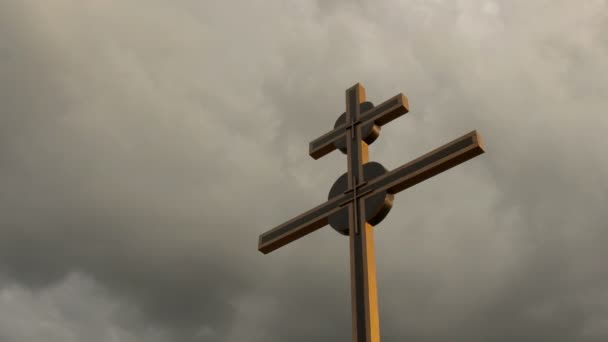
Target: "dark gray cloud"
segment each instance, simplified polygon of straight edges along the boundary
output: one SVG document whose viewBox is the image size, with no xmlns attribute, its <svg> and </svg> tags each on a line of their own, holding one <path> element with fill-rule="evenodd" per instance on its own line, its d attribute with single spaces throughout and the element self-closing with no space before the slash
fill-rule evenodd
<svg viewBox="0 0 608 342">
<path fill-rule="evenodd" d="M 384 128 L 380 139 L 371 146 L 372 158 L 392 168 L 475 128 L 485 136 L 489 153 L 396 196 L 395 207 L 376 233 L 382 333 L 385 340 L 440 341 L 602 341 L 608 339 L 608 273 L 606 269 L 608 164 L 603 148 L 607 131 L 608 53 L 606 1 L 588 1 L 583 5 L 565 1 L 378 1 L 371 4 L 355 2 L 213 2 L 173 1 L 79 3 L 63 0 L 45 4 L 33 1 L 8 1 L 0 5 L 0 332 L 0 339 L 15 342 L 36 340 L 163 341 L 331 341 L 350 339 L 350 305 L 347 240 L 327 228 L 267 256 L 256 251 L 258 234 L 323 201 L 333 181 L 345 170 L 345 158 L 336 152 L 316 162 L 307 155 L 308 142 L 329 130 L 344 107 L 344 89 L 359 81 L 365 84 L 369 99 L 377 104 L 401 91 L 410 97 L 412 112 Z"/>
</svg>

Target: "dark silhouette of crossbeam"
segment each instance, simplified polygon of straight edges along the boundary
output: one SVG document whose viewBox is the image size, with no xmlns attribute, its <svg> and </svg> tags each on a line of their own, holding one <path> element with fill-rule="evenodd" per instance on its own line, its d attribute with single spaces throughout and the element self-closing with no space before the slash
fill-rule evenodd
<svg viewBox="0 0 608 342">
<path fill-rule="evenodd" d="M 374 178 L 368 179 L 365 173 L 369 165 L 368 143 L 372 143 L 379 133 L 381 126 L 409 112 L 408 98 L 401 93 L 375 107 L 366 101 L 365 87 L 358 83 L 346 91 L 346 110 L 344 122 L 338 122 L 333 130 L 311 142 L 309 148 L 310 154 L 315 160 L 339 148 L 346 152 L 348 161 L 347 188 L 335 194 L 331 194 L 328 201 L 260 235 L 257 249 L 265 255 L 330 223 L 330 218 L 334 217 L 333 222 L 339 225 L 347 225 L 347 234 L 350 240 L 351 280 L 353 336 L 353 342 L 380 342 L 380 337 L 374 245 L 371 221 L 378 222 L 385 216 L 392 205 L 392 195 L 406 189 L 483 153 L 484 149 L 482 139 L 476 131 L 468 133 L 414 160 L 391 171 L 376 175 L 370 173 Z M 372 221 L 369 209 L 380 197 L 380 205 Z M 340 212 L 347 210 L 348 214 L 344 222 L 340 222 Z"/>
</svg>

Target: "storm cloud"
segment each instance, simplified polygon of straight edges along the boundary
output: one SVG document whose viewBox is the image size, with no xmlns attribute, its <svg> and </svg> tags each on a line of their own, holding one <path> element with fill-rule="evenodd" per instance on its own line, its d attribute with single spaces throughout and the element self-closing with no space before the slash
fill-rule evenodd
<svg viewBox="0 0 608 342">
<path fill-rule="evenodd" d="M 386 126 L 370 150 L 371 158 L 391 169 L 476 128 L 486 139 L 487 153 L 397 195 L 390 215 L 376 229 L 381 331 L 384 340 L 432 341 L 605 341 L 608 337 L 608 210 L 608 159 L 605 149 L 608 132 L 608 3 L 604 1 L 395 1 L 354 2 L 342 1 L 56 1 L 8 0 L 0 3 L 0 340 L 9 342 L 44 341 L 349 341 L 351 332 L 348 240 L 327 227 L 266 256 L 257 251 L 257 235 L 324 201 L 333 182 L 346 170 L 346 158 L 337 151 L 317 161 L 308 156 L 308 143 L 331 129 L 344 107 L 344 90 L 360 81 L 367 89 L 368 99 L 377 104 L 401 92 L 409 97 L 412 112 Z"/>
</svg>

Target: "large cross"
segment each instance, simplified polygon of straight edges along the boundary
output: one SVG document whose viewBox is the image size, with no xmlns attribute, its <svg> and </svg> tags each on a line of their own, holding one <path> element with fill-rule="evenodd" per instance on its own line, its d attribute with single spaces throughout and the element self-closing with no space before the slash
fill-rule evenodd
<svg viewBox="0 0 608 342">
<path fill-rule="evenodd" d="M 328 224 L 340 233 L 350 237 L 351 292 L 352 300 L 352 334 L 354 342 L 380 342 L 380 337 L 373 229 L 388 213 L 392 206 L 393 195 L 433 176 L 483 153 L 484 149 L 480 135 L 475 130 L 389 172 L 379 163 L 369 161 L 368 147 L 379 135 L 381 126 L 408 112 L 409 106 L 407 96 L 399 94 L 377 106 L 367 102 L 365 88 L 358 83 L 346 91 L 346 111 L 337 120 L 334 129 L 310 143 L 310 154 L 315 160 L 337 149 L 347 154 L 348 172 L 340 177 L 331 188 L 328 201 L 260 235 L 257 249 L 265 254 L 275 250 Z"/>
</svg>

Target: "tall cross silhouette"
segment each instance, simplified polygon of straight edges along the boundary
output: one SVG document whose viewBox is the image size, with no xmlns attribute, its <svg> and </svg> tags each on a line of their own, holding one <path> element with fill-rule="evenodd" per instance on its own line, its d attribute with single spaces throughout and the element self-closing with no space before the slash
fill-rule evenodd
<svg viewBox="0 0 608 342">
<path fill-rule="evenodd" d="M 475 130 L 389 172 L 378 162 L 369 162 L 368 146 L 379 136 L 381 126 L 409 112 L 408 98 L 401 93 L 377 106 L 367 102 L 365 88 L 358 82 L 346 91 L 346 111 L 337 120 L 334 129 L 310 143 L 310 154 L 315 160 L 337 149 L 347 154 L 347 173 L 338 178 L 329 192 L 328 201 L 260 235 L 257 249 L 265 255 L 328 224 L 341 234 L 350 236 L 350 250 L 352 311 L 352 341 L 357 342 L 380 342 L 380 336 L 373 227 L 385 218 L 392 206 L 393 195 L 485 152 L 481 137 Z"/>
</svg>

